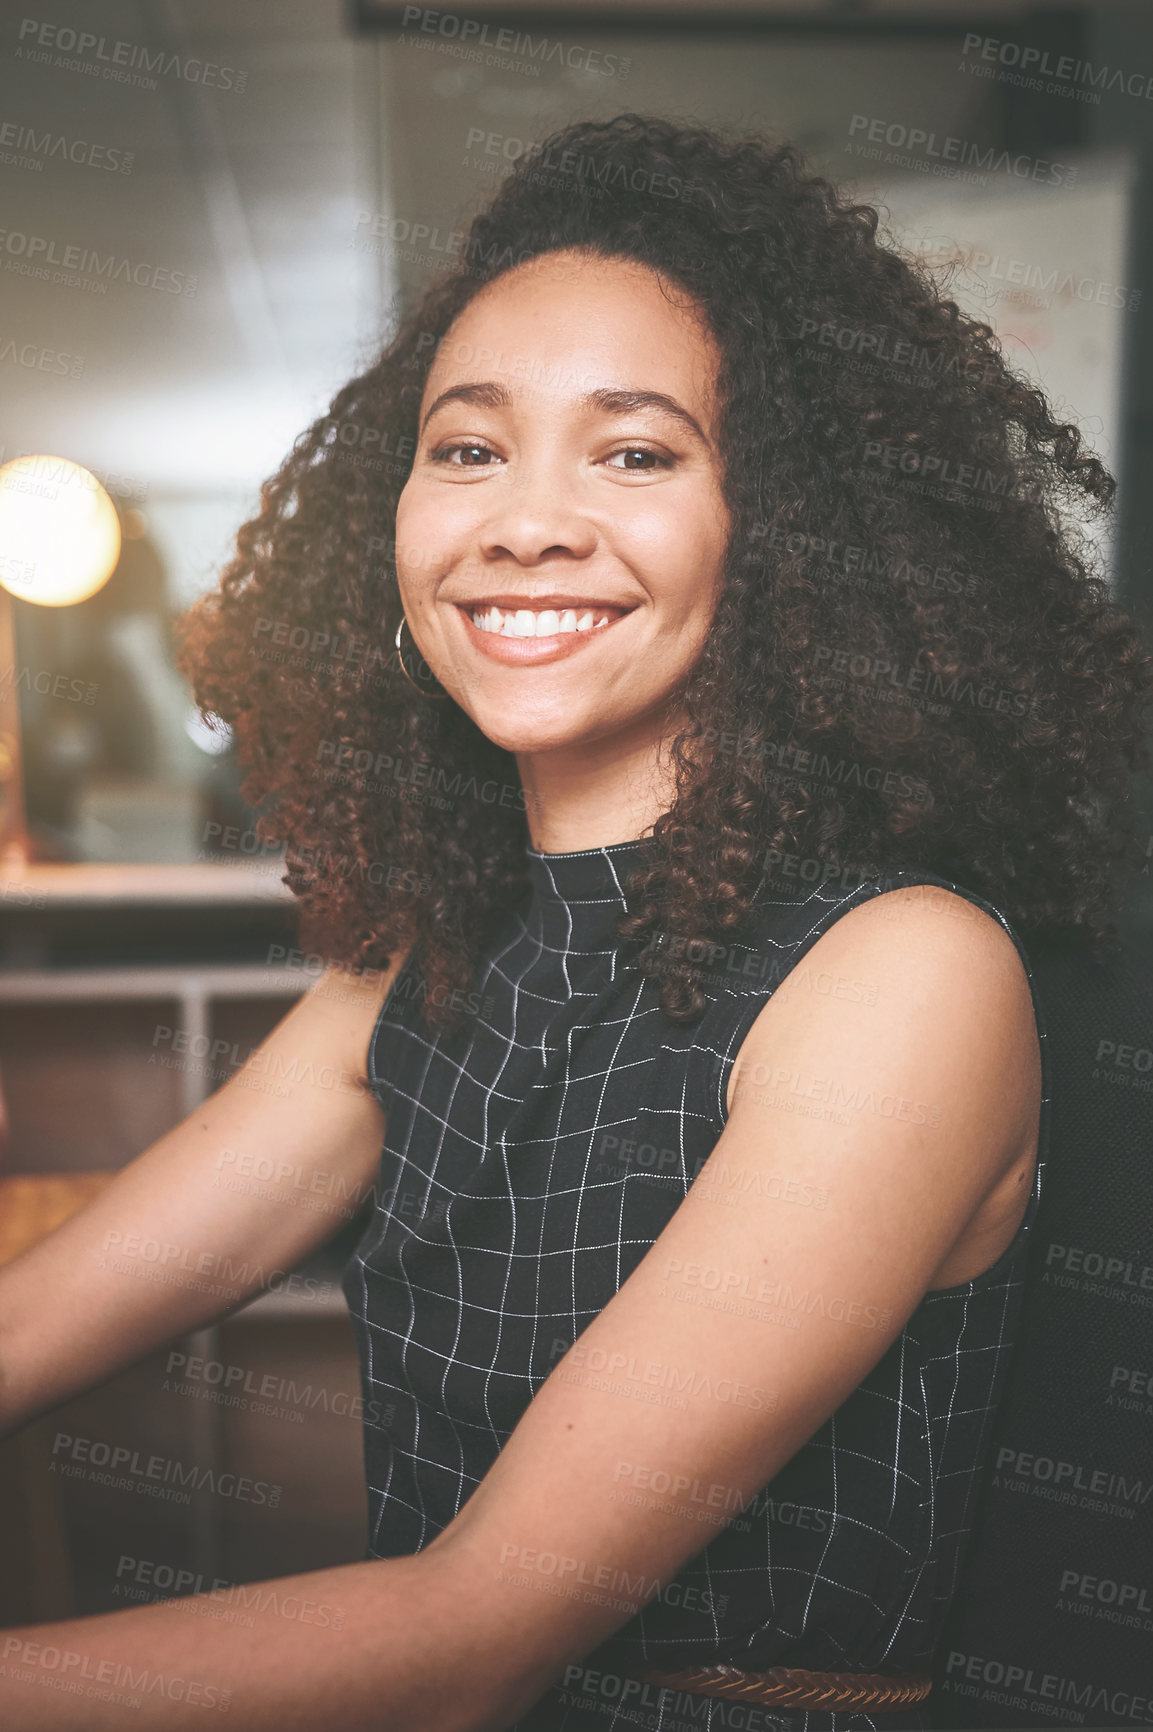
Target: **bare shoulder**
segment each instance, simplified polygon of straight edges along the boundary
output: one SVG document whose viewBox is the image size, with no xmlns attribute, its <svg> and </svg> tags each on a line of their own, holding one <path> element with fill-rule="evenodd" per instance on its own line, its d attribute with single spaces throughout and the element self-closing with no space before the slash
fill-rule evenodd
<svg viewBox="0 0 1153 1732">
<path fill-rule="evenodd" d="M 782 981 L 749 1033 L 755 1042 L 757 1028 L 778 1022 L 787 1005 L 794 1018 L 808 1011 L 877 1022 L 905 1013 L 911 1015 L 931 1002 L 938 1031 L 969 1019 L 978 1004 L 987 1015 L 1003 1018 L 1027 1033 L 1034 1029 L 1032 997 L 1025 968 L 1012 936 L 998 920 L 957 893 L 932 885 L 902 886 L 859 903 L 837 918 Z"/>
<path fill-rule="evenodd" d="M 950 1039 L 979 1018 L 986 1026 L 982 1039 L 1011 1037 L 1035 1043 L 1035 1015 L 1027 971 L 1012 937 L 1000 920 L 957 893 L 932 884 L 898 887 L 849 910 L 821 937 L 813 951 L 827 945 L 830 956 L 841 946 L 845 956 L 876 979 L 878 1006 L 895 1018 L 912 1017 L 930 1009 L 938 1036 Z"/>
<path fill-rule="evenodd" d="M 1015 942 L 1000 921 L 960 895 L 934 885 L 896 887 L 841 914 L 787 975 L 755 1019 L 736 1056 L 727 1092 L 730 1112 L 738 1110 L 742 1083 L 776 1076 L 807 1100 L 865 1099 L 874 1080 L 895 1123 L 946 1116 L 971 1128 L 972 1159 L 984 1164 L 984 1193 L 998 1185 L 1012 1166 L 1022 1167 L 1035 1146 L 1040 1083 L 1038 1036 L 1029 979 Z"/>
</svg>

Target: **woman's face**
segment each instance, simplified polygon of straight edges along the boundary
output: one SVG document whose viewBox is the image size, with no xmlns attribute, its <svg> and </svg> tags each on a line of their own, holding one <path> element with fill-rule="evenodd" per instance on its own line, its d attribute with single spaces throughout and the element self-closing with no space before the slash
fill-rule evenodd
<svg viewBox="0 0 1153 1732">
<path fill-rule="evenodd" d="M 694 662 L 706 637 L 717 597 L 729 526 L 716 441 L 716 344 L 683 293 L 637 263 L 558 252 L 509 272 L 483 290 L 459 316 L 438 350 L 424 391 L 414 466 L 398 503 L 396 538 L 401 597 L 414 641 L 440 682 L 492 741 L 515 754 L 547 752 L 597 741 L 630 749 L 661 738 L 671 724 L 665 698 Z"/>
</svg>

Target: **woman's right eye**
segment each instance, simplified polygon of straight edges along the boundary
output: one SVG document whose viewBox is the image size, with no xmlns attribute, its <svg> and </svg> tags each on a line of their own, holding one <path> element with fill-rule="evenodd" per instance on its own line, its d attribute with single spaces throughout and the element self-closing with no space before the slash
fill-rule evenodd
<svg viewBox="0 0 1153 1732">
<path fill-rule="evenodd" d="M 430 455 L 430 461 L 456 467 L 483 467 L 488 465 L 473 462 L 451 463 L 449 454 L 457 452 L 478 453 L 488 452 L 489 457 L 493 455 L 492 450 L 480 442 L 468 441 L 447 444 L 436 449 Z"/>
</svg>

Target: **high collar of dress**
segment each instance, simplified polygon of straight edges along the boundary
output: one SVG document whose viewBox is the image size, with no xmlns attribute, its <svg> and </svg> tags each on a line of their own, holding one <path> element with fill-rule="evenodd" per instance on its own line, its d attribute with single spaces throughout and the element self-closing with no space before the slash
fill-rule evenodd
<svg viewBox="0 0 1153 1732">
<path fill-rule="evenodd" d="M 528 921 L 531 930 L 539 923 L 539 934 L 551 949 L 604 949 L 615 944 L 612 928 L 616 916 L 626 908 L 626 887 L 629 876 L 641 861 L 644 842 L 638 839 L 591 849 L 560 853 L 544 853 L 526 846 L 525 855 L 532 895 Z"/>
</svg>

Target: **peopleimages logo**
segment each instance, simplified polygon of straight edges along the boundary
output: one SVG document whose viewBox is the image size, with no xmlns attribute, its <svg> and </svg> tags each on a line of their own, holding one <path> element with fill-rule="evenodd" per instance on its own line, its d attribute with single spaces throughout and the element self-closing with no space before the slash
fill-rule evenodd
<svg viewBox="0 0 1153 1732">
<path fill-rule="evenodd" d="M 237 93 L 245 89 L 248 72 L 157 48 L 152 49 L 126 40 L 112 40 L 90 32 L 26 17 L 19 26 L 16 57 L 27 62 L 55 65 L 116 81 L 157 89 L 153 74 L 176 77 L 186 82 Z"/>
<path fill-rule="evenodd" d="M 1042 265 L 1034 262 L 1008 257 L 977 247 L 959 255 L 958 262 L 986 282 L 993 281 L 1006 285 L 1001 296 L 1006 299 L 1028 295 L 1036 297 L 1037 304 L 1047 307 L 1055 300 L 1073 300 L 1120 310 L 1136 311 L 1140 306 L 1143 291 L 1089 276 L 1076 276 L 1073 271 L 1050 264 Z"/>
<path fill-rule="evenodd" d="M 49 132 L 37 133 L 33 126 L 7 121 L 0 124 L 0 160 L 9 166 L 29 167 L 42 171 L 44 161 L 53 158 L 69 161 L 74 164 L 127 174 L 132 172 L 135 153 L 79 139 L 72 139 Z"/>
<path fill-rule="evenodd" d="M 609 77 L 626 78 L 631 68 L 631 58 L 569 44 L 544 36 L 535 39 L 528 33 L 455 13 L 409 4 L 404 7 L 401 23 L 402 37 L 405 30 L 437 37 L 446 45 L 450 43 L 471 50 L 482 48 L 492 51 L 486 58 L 471 52 L 468 57 L 499 65 L 502 57 L 510 69 L 520 70 L 522 66 L 539 77 L 539 65 L 557 61 L 569 69 L 593 72 Z M 523 63 L 517 60 L 519 56 L 527 57 Z"/>
<path fill-rule="evenodd" d="M 244 1584 L 217 1577 L 207 1577 L 192 1570 L 122 1554 L 118 1562 L 112 1591 L 118 1597 L 127 1597 L 151 1603 L 190 1595 L 203 1597 L 204 1606 L 198 1600 L 175 1608 L 196 1614 L 204 1610 L 214 1611 L 219 1603 L 242 1608 L 240 1615 L 230 1620 L 252 1627 L 255 1620 L 242 1614 L 250 1608 L 314 1626 L 339 1630 L 345 1626 L 345 1609 L 276 1591 L 276 1586 L 263 1583 Z"/>
<path fill-rule="evenodd" d="M 0 229 L 0 248 L 8 256 L 4 268 L 43 278 L 49 266 L 101 284 L 111 281 L 125 281 L 137 286 L 190 297 L 196 293 L 198 280 L 195 275 L 139 260 L 135 261 L 112 254 L 103 255 L 93 248 L 59 242 L 55 239 L 11 230 Z"/>
<path fill-rule="evenodd" d="M 1153 1481 L 1147 1483 L 1141 1478 L 1126 1479 L 1123 1475 L 1104 1469 L 1090 1469 L 1081 1464 L 1033 1454 L 1008 1445 L 998 1449 L 996 1471 L 1034 1478 L 1041 1481 L 1060 1484 L 1067 1480 L 1072 1487 L 1116 1497 L 1143 1505 L 1153 1493 Z"/>
<path fill-rule="evenodd" d="M 53 1445 L 51 1470 L 112 1485 L 116 1489 L 160 1491 L 169 1487 L 209 1493 L 275 1509 L 279 1507 L 282 1489 L 280 1485 L 155 1454 L 145 1456 L 130 1446 L 58 1432 Z M 102 1474 L 90 1471 L 106 1469 Z"/>
<path fill-rule="evenodd" d="M 7 363 L 29 370 L 34 370 L 78 379 L 83 373 L 85 362 L 83 357 L 32 343 L 17 343 L 15 339 L 8 338 L 0 342 L 0 364 Z"/>
<path fill-rule="evenodd" d="M 1030 1667 L 963 1653 L 953 1650 L 946 1661 L 946 1687 L 961 1695 L 990 1697 L 991 1691 L 967 1687 L 961 1680 L 977 1685 L 1004 1686 L 1004 1692 L 1017 1692 L 1022 1703 L 1037 1708 L 1036 1699 L 1071 1703 L 1080 1709 L 1099 1709 L 1120 1717 L 1146 1723 L 1153 1714 L 1153 1699 L 1090 1681 L 1084 1683 L 1052 1673 L 1039 1674 Z"/>
<path fill-rule="evenodd" d="M 1058 163 L 951 135 L 939 135 L 934 131 L 855 113 L 851 116 L 846 151 L 857 156 L 914 167 L 922 166 L 921 158 L 942 164 L 935 173 L 946 173 L 944 165 L 953 165 L 947 172 L 960 177 L 964 170 L 976 170 L 981 174 L 1006 172 L 1017 178 L 1068 187 L 1077 183 L 1077 167 Z M 906 151 L 905 157 L 894 157 L 894 151 Z M 880 147 L 888 147 L 888 153 L 883 155 Z"/>
<path fill-rule="evenodd" d="M 231 1704 L 231 1692 L 205 1680 L 133 1669 L 132 1663 L 25 1639 L 18 1635 L 6 1637 L 0 1655 L 0 1673 L 20 1682 L 52 1682 L 55 1688 L 102 1702 L 139 1709 L 145 1696 L 161 1696 L 186 1705 L 226 1711 Z"/>
<path fill-rule="evenodd" d="M 977 72 L 981 61 L 1005 68 L 1017 68 L 1022 75 L 1027 75 L 1031 87 L 1040 88 L 1039 79 L 1052 79 L 1048 91 L 1072 95 L 1079 94 L 1076 87 L 1089 85 L 1095 91 L 1118 92 L 1147 100 L 1153 99 L 1153 76 L 1145 72 L 1127 72 L 1117 67 L 1078 60 L 1072 56 L 1051 57 L 1049 50 L 972 33 L 965 34 L 962 52 L 964 65 L 967 61 L 969 70 Z"/>
</svg>

